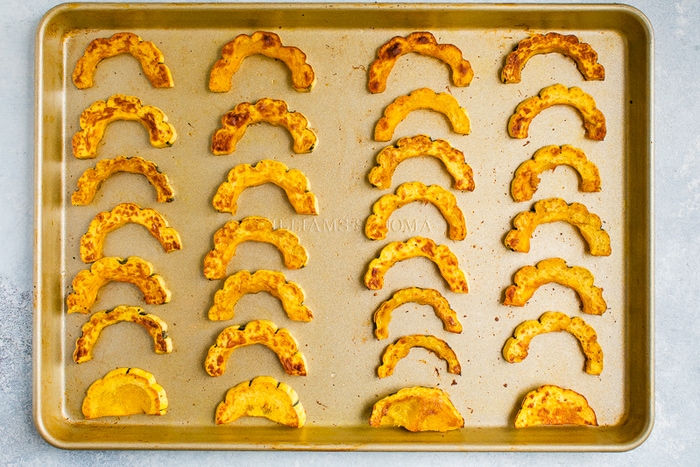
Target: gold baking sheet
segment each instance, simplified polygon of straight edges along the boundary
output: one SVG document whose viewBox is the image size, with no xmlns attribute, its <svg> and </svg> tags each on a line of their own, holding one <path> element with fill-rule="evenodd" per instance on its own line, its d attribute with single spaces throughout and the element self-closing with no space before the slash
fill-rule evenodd
<svg viewBox="0 0 700 467">
<path fill-rule="evenodd" d="M 640 12 L 626 6 L 242 4 L 70 4 L 51 9 L 38 27 L 36 65 L 36 279 L 34 407 L 37 429 L 53 445 L 70 448 L 373 450 L 627 450 L 643 442 L 653 426 L 652 37 L 650 25 Z M 123 201 L 157 209 L 181 233 L 184 249 L 167 254 L 141 226 L 128 225 L 107 236 L 106 256 L 141 256 L 152 263 L 174 293 L 170 304 L 147 306 L 134 286 L 112 283 L 102 288 L 93 312 L 124 304 L 140 306 L 167 321 L 175 352 L 156 356 L 151 339 L 137 325 L 123 324 L 104 329 L 92 361 L 79 365 L 72 361 L 73 348 L 87 315 L 66 314 L 65 300 L 74 276 L 87 266 L 79 260 L 79 242 L 92 218 Z M 309 264 L 301 270 L 285 270 L 278 252 L 270 244 L 241 244 L 227 271 L 277 269 L 302 286 L 315 319 L 308 323 L 289 321 L 277 300 L 264 293 L 242 297 L 231 321 L 210 322 L 205 315 L 223 281 L 207 281 L 202 274 L 202 260 L 212 246 L 212 235 L 227 221 L 258 214 L 295 233 L 309 252 Z M 143 127 L 133 122 L 113 122 L 108 128 L 95 160 L 78 160 L 71 155 L 71 137 L 79 128 L 79 114 L 93 102 L 118 93 L 132 95 L 161 109 L 178 131 L 178 141 L 166 150 L 150 147 Z M 170 404 L 165 417 L 138 416 L 84 420 L 80 407 L 89 384 L 118 366 L 148 369 L 166 390 Z M 439 387 L 447 392 L 465 420 L 465 428 L 447 433 L 410 433 L 400 428 L 369 428 L 368 419 L 373 403 L 400 388 L 417 385 Z M 264 97 L 286 100 L 291 110 L 303 112 L 318 135 L 317 149 L 308 154 L 293 154 L 288 132 L 265 123 L 250 127 L 232 155 L 214 156 L 208 147 L 222 115 L 240 102 L 252 102 Z M 274 159 L 305 172 L 320 203 L 318 216 L 296 215 L 279 188 L 268 185 L 245 190 L 235 216 L 214 211 L 210 200 L 232 166 Z M 611 257 L 591 257 L 578 231 L 563 222 L 538 227 L 529 254 L 510 252 L 502 243 L 515 215 L 549 196 L 579 202 L 600 216 L 613 241 Z M 294 387 L 308 415 L 303 429 L 291 429 L 254 417 L 215 427 L 214 410 L 230 387 L 264 373 Z M 207 90 L 209 72 L 228 40 L 265 29 L 304 51 L 318 78 L 310 94 L 293 91 L 288 69 L 280 62 L 256 55 L 244 60 L 227 94 Z M 222 328 L 264 318 L 292 331 L 308 361 L 308 377 L 285 375 L 274 353 L 259 345 L 235 350 L 224 375 L 213 379 L 204 372 L 203 358 Z M 503 293 L 518 269 L 556 255 L 593 272 L 609 306 L 603 317 L 582 315 L 574 292 L 558 285 L 542 286 L 524 308 L 502 306 Z M 401 137 L 419 134 L 444 139 L 462 151 L 474 171 L 476 188 L 472 193 L 453 191 L 448 173 L 432 158 L 409 159 L 398 167 L 390 190 L 377 190 L 366 179 L 378 152 Z M 152 89 L 134 58 L 123 54 L 100 63 L 92 89 L 78 90 L 71 81 L 73 66 L 91 40 L 122 31 L 131 31 L 159 46 L 176 82 L 173 89 Z M 476 73 L 470 87 L 453 87 L 448 68 L 437 60 L 415 54 L 402 57 L 392 71 L 384 94 L 367 92 L 367 70 L 379 47 L 392 37 L 420 30 L 431 31 L 440 42 L 458 45 Z M 447 239 L 445 221 L 433 206 L 413 203 L 393 213 L 385 241 L 369 241 L 362 232 L 374 202 L 403 182 L 417 180 L 451 189 L 466 217 L 468 234 L 462 242 Z M 524 362 L 509 365 L 500 354 L 504 343 L 518 324 L 550 310 L 582 317 L 595 328 L 605 355 L 605 369 L 599 377 L 583 373 L 583 355 L 573 335 L 554 333 L 536 337 Z M 593 46 L 606 70 L 605 82 L 585 82 L 571 60 L 557 54 L 535 57 L 526 64 L 521 84 L 502 84 L 498 77 L 506 54 L 527 35 L 552 31 L 576 35 Z M 515 203 L 508 192 L 514 170 L 540 147 L 551 144 L 579 146 L 598 165 L 604 183 L 601 193 L 579 193 L 576 173 L 565 167 L 544 174 L 533 202 Z M 604 142 L 586 140 L 578 113 L 565 105 L 547 109 L 532 122 L 529 139 L 510 139 L 505 124 L 519 102 L 554 83 L 577 86 L 593 96 L 606 117 L 608 132 Z M 469 294 L 451 293 L 434 265 L 423 258 L 400 262 L 387 273 L 384 289 L 370 292 L 361 281 L 370 262 L 387 242 L 427 236 L 453 250 L 471 285 Z M 513 421 L 523 395 L 543 384 L 555 384 L 584 394 L 597 413 L 599 428 L 556 427 L 515 430 Z M 72 206 L 69 200 L 81 173 L 102 158 L 137 155 L 154 161 L 170 178 L 177 192 L 173 203 L 156 203 L 153 190 L 143 177 L 118 173 L 105 182 L 90 206 Z M 451 93 L 469 113 L 473 130 L 467 137 L 453 132 L 443 115 L 425 110 L 413 112 L 398 127 L 390 144 L 373 141 L 373 130 L 385 107 L 395 98 L 420 87 Z M 461 334 L 448 334 L 428 307 L 407 304 L 394 312 L 389 339 L 378 342 L 373 335 L 372 315 L 381 302 L 408 285 L 435 288 L 446 296 L 465 328 Z M 414 349 L 387 379 L 375 376 L 384 348 L 404 334 L 433 334 L 449 342 L 461 361 L 462 375 L 448 374 L 444 362 L 423 349 Z"/>
</svg>

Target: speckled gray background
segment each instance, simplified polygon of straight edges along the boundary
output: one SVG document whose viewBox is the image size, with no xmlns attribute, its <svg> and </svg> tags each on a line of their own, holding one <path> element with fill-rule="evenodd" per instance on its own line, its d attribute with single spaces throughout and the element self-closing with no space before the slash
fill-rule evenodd
<svg viewBox="0 0 700 467">
<path fill-rule="evenodd" d="M 700 137 L 698 126 L 700 103 L 700 1 L 628 0 L 650 18 L 655 34 L 655 104 L 656 340 L 656 413 L 654 430 L 648 440 L 636 450 L 625 453 L 310 453 L 287 452 L 214 452 L 62 451 L 47 444 L 35 431 L 32 420 L 32 357 L 33 167 L 33 77 L 35 28 L 44 13 L 59 2 L 52 0 L 0 0 L 3 12 L 0 18 L 0 161 L 0 309 L 0 465 L 132 465 L 138 463 L 149 465 L 267 465 L 273 462 L 291 465 L 437 465 L 446 466 L 471 464 L 552 465 L 700 465 L 700 450 L 698 420 L 700 361 L 695 353 L 700 339 L 700 307 L 695 295 L 700 277 L 698 268 L 700 240 Z"/>
</svg>

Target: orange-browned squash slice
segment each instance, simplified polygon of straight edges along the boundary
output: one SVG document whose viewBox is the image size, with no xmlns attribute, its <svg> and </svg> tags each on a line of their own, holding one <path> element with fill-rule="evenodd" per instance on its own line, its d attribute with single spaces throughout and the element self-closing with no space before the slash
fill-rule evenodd
<svg viewBox="0 0 700 467">
<path fill-rule="evenodd" d="M 446 392 L 438 388 L 418 387 L 411 387 L 402 389 L 395 393 L 385 397 L 374 404 L 369 422 L 371 427 L 392 426 L 400 426 L 412 432 L 434 431 L 441 432 L 458 429 L 464 427 L 464 419 L 454 406 Z"/>
<path fill-rule="evenodd" d="M 541 425 L 575 425 L 594 426 L 598 425 L 596 414 L 584 396 L 572 390 L 553 385 L 544 385 L 526 395 L 516 416 L 515 423 L 515 428 L 523 428 Z"/>
<path fill-rule="evenodd" d="M 387 377 L 392 375 L 396 366 L 400 360 L 407 356 L 412 348 L 417 347 L 421 347 L 426 349 L 435 354 L 447 363 L 449 373 L 461 375 L 461 366 L 455 353 L 448 343 L 443 340 L 431 335 L 410 335 L 399 338 L 395 343 L 391 344 L 386 348 L 382 358 L 382 364 L 377 371 L 379 378 Z"/>
<path fill-rule="evenodd" d="M 138 368 L 117 368 L 91 384 L 82 403 L 82 413 L 86 419 L 92 419 L 110 416 L 126 416 L 138 414 L 157 415 L 165 415 L 168 407 L 168 399 L 165 391 L 152 374 Z"/>
</svg>

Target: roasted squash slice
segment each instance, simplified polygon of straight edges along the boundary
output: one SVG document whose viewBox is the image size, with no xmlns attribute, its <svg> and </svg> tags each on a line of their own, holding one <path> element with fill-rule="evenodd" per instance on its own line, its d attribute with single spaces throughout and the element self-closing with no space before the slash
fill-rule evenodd
<svg viewBox="0 0 700 467">
<path fill-rule="evenodd" d="M 119 306 L 113 309 L 94 313 L 88 322 L 83 325 L 81 335 L 77 340 L 73 358 L 76 363 L 83 363 L 93 359 L 93 350 L 101 334 L 102 330 L 108 326 L 121 322 L 131 322 L 141 325 L 150 335 L 154 343 L 154 351 L 158 354 L 164 354 L 171 353 L 173 348 L 172 340 L 168 335 L 168 328 L 166 323 L 156 315 L 146 313 L 141 307 L 127 306 Z"/>
<path fill-rule="evenodd" d="M 288 385 L 269 376 L 258 376 L 249 381 L 245 381 L 228 390 L 224 400 L 217 407 L 215 417 L 216 425 L 231 423 L 244 416 L 263 417 L 280 424 L 300 429 L 306 422 L 306 412 L 302 405 L 296 392 Z"/>
<path fill-rule="evenodd" d="M 126 53 L 130 54 L 138 60 L 144 73 L 154 88 L 173 88 L 174 82 L 170 71 L 164 62 L 164 56 L 157 46 L 151 41 L 145 41 L 135 34 L 128 32 L 121 32 L 113 35 L 109 38 L 98 38 L 94 40 L 87 46 L 83 55 L 77 62 L 72 75 L 73 82 L 77 88 L 84 89 L 92 87 L 94 74 L 97 66 L 103 59 Z"/>
<path fill-rule="evenodd" d="M 520 269 L 515 273 L 514 284 L 506 288 L 503 304 L 511 306 L 524 306 L 540 286 L 549 283 L 556 283 L 572 289 L 577 293 L 581 301 L 582 311 L 588 314 L 601 315 L 607 310 L 607 305 L 603 297 L 603 289 L 595 286 L 593 274 L 585 268 L 577 266 L 568 266 L 562 258 L 552 258 L 538 262 L 536 266 L 526 266 Z"/>
<path fill-rule="evenodd" d="M 402 388 L 396 393 L 383 398 L 374 404 L 369 422 L 371 427 L 390 426 L 400 426 L 411 432 L 433 431 L 442 432 L 458 429 L 464 427 L 464 419 L 454 406 L 446 392 L 438 388 L 418 387 Z"/>
<path fill-rule="evenodd" d="M 384 274 L 397 262 L 416 257 L 426 257 L 435 263 L 438 267 L 442 276 L 446 281 L 453 292 L 462 293 L 468 293 L 468 285 L 467 280 L 463 272 L 459 267 L 457 258 L 446 245 L 437 245 L 432 239 L 421 237 L 414 237 L 404 242 L 393 242 L 385 246 L 378 257 L 372 260 L 364 277 L 365 285 L 371 290 L 379 290 L 384 286 Z"/>
<path fill-rule="evenodd" d="M 221 279 L 225 277 L 228 263 L 235 254 L 237 246 L 242 242 L 253 241 L 269 243 L 278 248 L 283 255 L 285 266 L 290 269 L 299 269 L 305 266 L 308 260 L 307 250 L 300 244 L 297 236 L 291 231 L 284 229 L 274 229 L 272 222 L 265 218 L 256 216 L 245 217 L 241 222 L 229 221 L 215 233 L 213 239 L 214 247 L 204 258 L 204 275 L 209 279 Z"/>
<path fill-rule="evenodd" d="M 316 77 L 313 68 L 308 64 L 306 55 L 297 47 L 283 45 L 279 36 L 272 32 L 258 31 L 250 35 L 241 34 L 225 45 L 222 50 L 222 56 L 214 65 L 210 74 L 209 89 L 214 92 L 230 92 L 232 76 L 239 68 L 244 59 L 250 56 L 259 54 L 282 61 L 290 69 L 292 76 L 292 83 L 295 90 L 302 92 L 307 92 L 311 90 L 316 81 Z"/>
<path fill-rule="evenodd" d="M 457 149 L 452 147 L 449 142 L 440 139 L 434 140 L 424 135 L 400 138 L 395 145 L 385 147 L 377 156 L 376 160 L 377 164 L 369 173 L 368 178 L 371 184 L 382 189 L 390 189 L 393 175 L 398 165 L 406 159 L 423 156 L 431 156 L 441 161 L 454 180 L 453 187 L 458 190 L 465 191 L 473 191 L 475 187 L 472 168 L 465 162 L 464 154 Z"/>
<path fill-rule="evenodd" d="M 520 83 L 522 70 L 531 57 L 538 54 L 559 53 L 574 60 L 578 69 L 586 80 L 605 80 L 605 68 L 598 63 L 598 54 L 589 44 L 582 42 L 574 35 L 564 35 L 554 32 L 544 34 L 535 34 L 519 42 L 513 51 L 507 55 L 501 74 L 501 80 L 505 83 Z"/>
<path fill-rule="evenodd" d="M 373 206 L 373 214 L 368 217 L 365 227 L 365 233 L 368 238 L 374 240 L 385 239 L 388 232 L 387 224 L 392 213 L 399 208 L 416 201 L 431 203 L 437 207 L 445 219 L 449 227 L 448 237 L 453 240 L 462 240 L 466 237 L 467 231 L 465 218 L 457 203 L 456 197 L 452 193 L 438 185 L 427 186 L 420 182 L 408 182 L 397 187 L 396 194 L 383 195 Z"/>
<path fill-rule="evenodd" d="M 317 137 L 314 131 L 308 127 L 309 122 L 305 116 L 298 112 L 290 112 L 286 102 L 263 97 L 254 104 L 244 102 L 239 104 L 232 110 L 223 115 L 221 119 L 222 125 L 213 135 L 211 149 L 214 155 L 222 155 L 229 154 L 235 151 L 237 142 L 241 140 L 245 133 L 248 126 L 261 122 L 265 122 L 277 126 L 281 126 L 288 130 L 293 140 L 293 151 L 298 154 L 312 152 L 317 142 Z"/>
<path fill-rule="evenodd" d="M 318 214 L 318 203 L 316 197 L 310 190 L 310 184 L 308 178 L 300 171 L 296 169 L 290 170 L 285 164 L 272 160 L 262 160 L 254 166 L 247 164 L 239 164 L 229 171 L 227 181 L 221 184 L 213 198 L 212 203 L 215 209 L 220 212 L 228 212 L 235 214 L 237 207 L 237 201 L 241 193 L 247 188 L 261 185 L 267 183 L 273 183 L 284 190 L 290 203 L 298 214 Z"/>
<path fill-rule="evenodd" d="M 575 169 L 580 177 L 579 190 L 583 192 L 599 192 L 601 188 L 601 177 L 597 166 L 586 157 L 585 153 L 581 150 L 569 145 L 558 146 L 554 145 L 543 147 L 536 151 L 532 158 L 524 162 L 516 169 L 511 185 L 511 193 L 514 200 L 518 202 L 531 200 L 538 187 L 540 180 L 539 176 L 546 170 L 553 170 L 562 165 L 566 165 Z"/>
<path fill-rule="evenodd" d="M 606 121 L 604 115 L 597 107 L 594 99 L 578 87 L 567 88 L 560 84 L 555 84 L 541 90 L 538 96 L 529 97 L 518 104 L 514 113 L 509 119 L 508 128 L 509 135 L 514 138 L 523 139 L 528 137 L 529 127 L 533 119 L 542 111 L 555 105 L 568 105 L 573 107 L 582 115 L 586 138 L 601 141 L 606 137 Z"/>
<path fill-rule="evenodd" d="M 584 396 L 572 390 L 553 385 L 544 385 L 539 388 L 528 393 L 522 401 L 521 407 L 516 416 L 515 423 L 515 428 L 523 428 L 541 425 L 575 425 L 598 426 L 597 418 L 595 413 Z"/>
<path fill-rule="evenodd" d="M 82 270 L 75 277 L 72 283 L 73 292 L 66 299 L 68 313 L 79 312 L 85 314 L 90 313 L 90 308 L 96 300 L 100 288 L 105 284 L 112 281 L 127 282 L 135 285 L 142 291 L 144 301 L 149 304 L 162 304 L 170 301 L 171 293 L 167 288 L 163 279 L 160 275 L 154 273 L 152 264 L 140 258 L 132 256 L 125 260 L 117 257 L 105 257 L 93 263 L 89 270 Z"/>
<path fill-rule="evenodd" d="M 451 70 L 453 85 L 461 87 L 467 86 L 471 83 L 474 74 L 470 62 L 464 59 L 461 50 L 453 44 L 439 44 L 431 32 L 420 31 L 411 33 L 406 37 L 394 37 L 379 48 L 376 58 L 370 66 L 368 74 L 368 88 L 371 93 L 382 93 L 386 88 L 386 82 L 397 60 L 405 54 L 414 53 L 439 59 L 449 66 Z"/>
<path fill-rule="evenodd" d="M 133 203 L 121 203 L 110 211 L 98 213 L 91 222 L 87 231 L 81 238 L 80 247 L 81 260 L 86 263 L 91 263 L 103 257 L 103 250 L 105 238 L 108 233 L 128 223 L 134 223 L 144 226 L 161 244 L 166 253 L 182 249 L 182 243 L 178 232 L 168 224 L 167 220 L 157 211 L 151 208 L 141 208 Z"/>
<path fill-rule="evenodd" d="M 519 213 L 513 220 L 514 229 L 510 230 L 504 240 L 505 246 L 514 251 L 528 253 L 530 248 L 530 239 L 536 228 L 541 224 L 561 221 L 566 222 L 578 229 L 588 245 L 590 253 L 595 256 L 609 256 L 612 252 L 609 234 L 602 227 L 601 219 L 595 214 L 590 212 L 583 204 L 577 203 L 568 204 L 561 198 L 550 198 L 536 202 L 533 206 L 532 210 Z"/>
<path fill-rule="evenodd" d="M 204 365 L 208 375 L 216 377 L 224 374 L 230 354 L 237 348 L 254 344 L 262 344 L 275 352 L 288 375 L 303 376 L 307 375 L 306 359 L 299 349 L 297 341 L 287 329 L 279 329 L 273 322 L 266 320 L 254 320 L 243 326 L 236 325 L 227 327 L 219 334 L 214 345 L 210 346 Z"/>
<path fill-rule="evenodd" d="M 423 109 L 431 110 L 441 113 L 447 117 L 456 133 L 467 135 L 470 133 L 470 120 L 466 110 L 460 106 L 458 101 L 450 93 L 437 93 L 427 88 L 422 88 L 412 92 L 408 95 L 400 96 L 385 108 L 384 116 L 376 123 L 374 137 L 375 141 L 390 141 L 397 126 L 402 121 L 413 111 Z"/>
<path fill-rule="evenodd" d="M 215 293 L 213 306 L 209 309 L 208 318 L 215 321 L 232 319 L 234 315 L 234 308 L 239 299 L 246 294 L 255 293 L 266 291 L 280 300 L 287 315 L 291 320 L 308 322 L 314 319 L 311 310 L 303 304 L 305 298 L 305 294 L 302 288 L 294 282 L 289 282 L 282 273 L 273 271 L 261 270 L 251 273 L 246 270 L 241 270 L 230 276 L 226 280 L 223 287 Z"/>
<path fill-rule="evenodd" d="M 110 416 L 125 416 L 138 414 L 157 415 L 165 415 L 168 407 L 168 400 L 164 388 L 159 384 L 151 373 L 137 368 L 117 368 L 91 384 L 83 401 L 82 412 L 86 419 L 92 419 Z"/>
<path fill-rule="evenodd" d="M 379 378 L 384 378 L 392 375 L 396 366 L 400 360 L 407 356 L 412 348 L 417 347 L 421 347 L 426 349 L 435 354 L 446 362 L 448 366 L 447 372 L 454 374 L 461 375 L 461 367 L 456 354 L 452 349 L 447 342 L 432 335 L 416 335 L 402 336 L 395 342 L 387 347 L 382 357 L 382 365 L 378 368 L 377 373 Z"/>
<path fill-rule="evenodd" d="M 593 328 L 580 318 L 576 317 L 571 318 L 562 312 L 546 312 L 540 316 L 539 320 L 527 320 L 517 326 L 512 336 L 506 342 L 502 351 L 505 360 L 511 363 L 520 363 L 527 357 L 530 343 L 535 336 L 546 333 L 564 331 L 573 335 L 578 339 L 586 359 L 585 366 L 586 373 L 594 375 L 601 375 L 603 368 L 603 351 L 597 340 L 597 334 Z"/>
<path fill-rule="evenodd" d="M 156 164 L 137 156 L 131 157 L 120 156 L 115 158 L 101 160 L 92 168 L 86 169 L 77 182 L 78 189 L 72 194 L 71 201 L 73 205 L 87 205 L 91 203 L 102 183 L 114 173 L 121 172 L 144 175 L 157 192 L 156 202 L 171 202 L 174 198 L 174 191 L 166 174 L 159 171 Z"/>
<path fill-rule="evenodd" d="M 177 133 L 174 127 L 168 122 L 168 118 L 159 108 L 142 104 L 140 99 L 136 97 L 118 94 L 111 96 L 107 101 L 97 100 L 80 115 L 80 126 L 81 130 L 75 133 L 72 139 L 72 147 L 73 155 L 79 159 L 88 159 L 96 157 L 98 144 L 104 136 L 106 128 L 111 122 L 119 120 L 134 121 L 140 122 L 148 131 L 150 144 L 154 147 L 159 148 L 169 147 L 176 141 Z"/>
<path fill-rule="evenodd" d="M 392 312 L 397 308 L 407 303 L 414 302 L 420 305 L 430 305 L 433 309 L 436 316 L 441 320 L 446 331 L 454 333 L 462 333 L 462 326 L 455 311 L 451 307 L 446 298 L 438 291 L 434 289 L 426 289 L 415 287 L 402 289 L 397 292 L 389 299 L 383 302 L 375 312 L 373 318 L 375 325 L 375 335 L 378 340 L 389 338 L 388 327 L 392 317 Z"/>
</svg>

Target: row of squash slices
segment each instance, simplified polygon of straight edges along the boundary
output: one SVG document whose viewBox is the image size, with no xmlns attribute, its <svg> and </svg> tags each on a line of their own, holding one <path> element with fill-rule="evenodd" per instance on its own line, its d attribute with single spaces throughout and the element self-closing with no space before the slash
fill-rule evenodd
<svg viewBox="0 0 700 467">
<path fill-rule="evenodd" d="M 170 294 L 149 263 L 139 258 L 101 258 L 103 236 L 126 221 L 145 224 L 168 252 L 181 247 L 178 235 L 156 211 L 125 202 L 108 213 L 98 213 L 81 242 L 81 258 L 93 267 L 76 275 L 67 303 L 69 312 L 88 313 L 99 286 L 109 280 L 128 281 L 141 287 L 146 303 L 167 303 Z M 164 414 L 168 397 L 149 372 L 133 368 L 119 368 L 92 384 L 82 406 L 86 418 L 137 413 Z M 370 420 L 370 426 L 399 425 L 413 431 L 445 431 L 462 427 L 465 422 L 444 391 L 436 388 L 408 387 L 375 403 Z M 115 95 L 106 101 L 97 101 L 81 115 L 81 129 L 72 140 L 75 157 L 92 159 L 107 124 L 116 119 L 139 120 L 146 126 L 153 146 L 168 147 L 177 135 L 163 113 L 131 96 Z M 263 375 L 233 387 L 216 410 L 215 423 L 229 423 L 242 416 L 263 416 L 290 426 L 303 427 L 306 415 L 293 388 Z M 250 240 L 270 242 L 282 251 L 287 268 L 295 269 L 306 264 L 306 252 L 292 232 L 274 228 L 266 218 L 253 216 L 227 223 L 214 236 L 214 248 L 205 258 L 204 273 L 208 279 L 224 279 L 227 265 L 240 242 Z M 258 52 L 281 60 L 290 67 L 295 90 L 310 91 L 316 78 L 302 51 L 294 47 L 284 47 L 275 33 L 257 32 L 250 36 L 241 35 L 225 46 L 210 76 L 210 91 L 228 92 L 233 74 L 245 57 Z M 213 154 L 230 154 L 248 125 L 262 121 L 287 127 L 294 140 L 295 153 L 311 152 L 317 139 L 303 115 L 288 111 L 285 102 L 263 98 L 254 104 L 242 103 L 222 117 L 222 128 L 215 133 L 211 147 Z M 270 182 L 281 185 L 298 214 L 317 214 L 317 205 L 303 174 L 274 161 L 265 160 L 253 167 L 243 164 L 233 168 L 212 201 L 218 211 L 236 213 L 236 198 L 245 187 Z M 257 320 L 242 326 L 230 326 L 222 331 L 208 354 L 204 367 L 211 376 L 223 374 L 227 357 L 236 347 L 262 341 L 275 352 L 289 375 L 306 375 L 306 363 L 292 334 L 269 321 Z M 313 315 L 303 304 L 303 290 L 274 271 L 240 271 L 226 279 L 208 316 L 213 320 L 230 319 L 239 296 L 265 290 L 280 298 L 291 320 L 310 321 Z M 382 93 L 392 66 L 401 55 L 411 52 L 437 57 L 451 66 L 453 84 L 466 87 L 474 74 L 456 46 L 438 43 L 429 32 L 414 32 L 406 38 L 396 37 L 382 46 L 369 71 L 369 91 Z M 379 154 L 377 167 L 369 174 L 370 183 L 382 189 L 390 188 L 393 169 L 402 158 L 429 155 L 440 158 L 455 180 L 455 190 L 473 191 L 474 179 L 462 153 L 445 142 L 420 135 L 402 139 Z M 449 238 L 464 240 L 467 228 L 454 196 L 443 188 L 409 181 L 375 203 L 364 233 L 374 241 L 386 237 L 386 222 L 394 209 L 416 200 L 430 201 L 439 208 L 450 226 Z M 382 289 L 384 272 L 396 262 L 418 255 L 434 260 L 453 292 L 466 293 L 469 287 L 452 251 L 428 238 L 414 237 L 405 242 L 391 242 L 370 265 L 364 281 L 369 290 Z M 130 33 L 118 33 L 108 39 L 95 39 L 76 66 L 73 81 L 79 89 L 91 86 L 91 75 L 100 59 L 126 52 L 139 56 L 152 55 L 151 67 L 141 62 L 154 87 L 172 87 L 172 79 L 156 46 Z M 555 85 L 520 104 L 508 125 L 511 137 L 526 137 L 528 123 L 538 112 L 554 104 L 569 104 L 581 111 L 589 138 L 601 139 L 600 114 L 590 96 L 577 89 Z M 375 141 L 390 141 L 396 126 L 413 108 L 428 108 L 446 114 L 457 133 L 468 134 L 471 128 L 467 114 L 451 95 L 422 88 L 391 103 L 375 128 Z M 594 253 L 601 231 L 599 218 L 578 205 L 561 205 L 561 200 L 546 200 L 521 216 L 530 216 L 530 230 L 520 229 L 517 217 L 505 243 L 511 250 L 527 243 L 537 223 L 565 220 L 580 228 Z M 95 313 L 84 327 L 73 358 L 79 363 L 91 359 L 91 349 L 103 327 L 121 321 L 135 321 L 150 330 L 158 353 L 169 353 L 172 348 L 165 323 L 137 307 L 118 307 L 108 312 Z M 593 50 L 574 37 L 551 33 L 546 36 L 536 35 L 521 42 L 507 58 L 502 81 L 510 82 L 505 70 L 519 71 L 534 53 L 560 52 L 573 58 L 587 80 L 586 70 L 599 68 L 596 55 L 584 54 L 578 49 Z M 72 204 L 88 204 L 102 179 L 115 171 L 143 173 L 156 188 L 159 202 L 173 199 L 166 177 L 151 163 L 138 158 L 119 158 L 100 162 L 82 176 Z M 412 287 L 397 292 L 375 312 L 376 338 L 385 339 L 392 309 L 409 302 L 432 305 L 448 332 L 461 332 L 461 325 L 448 301 L 435 290 Z M 522 295 L 522 306 L 541 283 L 555 281 L 576 289 L 585 305 L 598 292 L 584 271 L 555 264 L 564 274 L 546 276 L 522 268 L 507 298 Z M 415 346 L 425 347 L 447 361 L 449 372 L 460 374 L 458 358 L 446 342 L 434 336 L 410 335 L 387 347 L 377 376 L 390 376 L 397 362 Z M 512 192 L 517 202 L 515 184 L 532 195 L 537 188 L 537 173 L 560 164 L 572 165 L 583 175 L 582 191 L 599 191 L 599 183 L 586 187 L 589 165 L 568 157 L 568 146 L 552 156 L 538 154 L 516 171 Z M 507 348 L 518 348 L 523 359 L 533 333 L 525 330 L 540 326 L 536 333 L 565 330 L 577 336 L 581 342 L 590 341 L 591 327 L 579 326 L 578 321 L 544 315 L 538 323 L 523 323 L 504 347 L 504 357 L 510 362 Z M 558 403 L 573 412 L 584 406 L 591 412 L 582 396 L 555 386 L 545 386 L 527 395 L 515 425 L 573 423 L 596 424 L 578 420 L 535 417 L 525 412 L 525 403 L 556 392 Z M 121 385 L 135 385 L 143 389 L 145 400 L 117 400 L 110 396 Z M 588 368 L 602 370 L 602 350 L 584 347 Z M 437 414 L 424 410 L 427 406 L 441 407 Z M 273 400 L 275 411 L 262 410 Z M 540 270 L 551 273 L 549 264 Z M 91 194 L 80 200 L 83 190 Z"/>
</svg>

